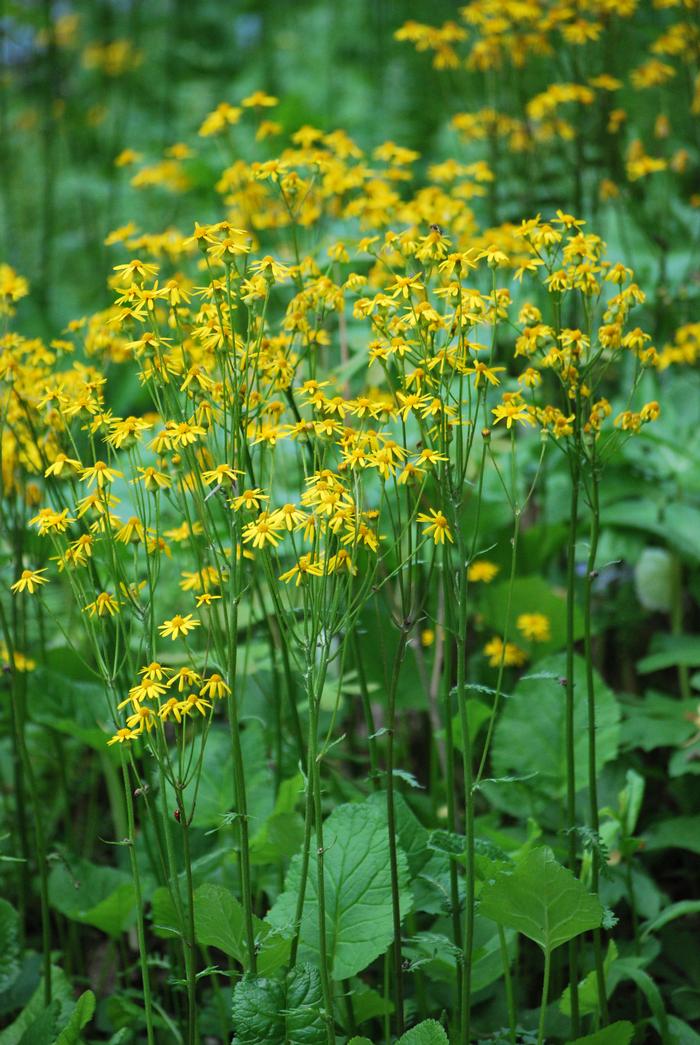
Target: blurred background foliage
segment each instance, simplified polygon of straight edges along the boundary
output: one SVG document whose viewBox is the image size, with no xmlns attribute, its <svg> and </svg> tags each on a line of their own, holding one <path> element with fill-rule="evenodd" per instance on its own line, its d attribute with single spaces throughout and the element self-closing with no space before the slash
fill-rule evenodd
<svg viewBox="0 0 700 1045">
<path fill-rule="evenodd" d="M 698 291 L 697 248 L 700 242 L 697 190 L 698 118 L 693 113 L 693 67 L 685 53 L 675 76 L 644 86 L 626 74 L 646 56 L 649 45 L 679 20 L 678 5 L 645 3 L 584 47 L 564 47 L 495 69 L 481 69 L 463 58 L 462 39 L 435 48 L 400 27 L 425 18 L 434 26 L 458 25 L 460 5 L 436 0 L 429 7 L 414 0 L 353 0 L 352 4 L 315 0 L 197 0 L 100 0 L 66 3 L 55 0 L 6 0 L 0 7 L 3 73 L 0 107 L 0 256 L 29 278 L 35 293 L 22 314 L 23 331 L 54 336 L 70 319 L 109 303 L 105 282 L 117 260 L 104 242 L 109 231 L 130 222 L 145 232 L 221 218 L 221 203 L 214 188 L 221 169 L 236 159 L 267 159 L 298 127 L 344 128 L 368 154 L 387 139 L 418 152 L 416 176 L 427 180 L 429 163 L 487 161 L 496 175 L 483 198 L 468 200 L 482 229 L 562 207 L 584 217 L 624 262 L 632 267 L 651 298 L 644 321 L 654 338 L 666 337 L 692 317 Z M 508 122 L 519 118 L 530 100 L 553 82 L 581 83 L 601 73 L 622 73 L 618 93 L 601 91 L 592 104 L 572 103 L 563 109 L 577 132 L 571 141 L 565 134 L 524 149 L 513 148 Z M 235 103 L 258 88 L 281 99 L 273 114 L 280 133 L 254 143 L 237 128 L 212 142 L 196 138 L 203 116 L 222 101 Z M 653 143 L 666 168 L 642 177 L 625 177 L 625 163 L 638 142 Z M 505 126 L 485 136 L 461 133 L 456 113 L 497 113 Z"/>
</svg>

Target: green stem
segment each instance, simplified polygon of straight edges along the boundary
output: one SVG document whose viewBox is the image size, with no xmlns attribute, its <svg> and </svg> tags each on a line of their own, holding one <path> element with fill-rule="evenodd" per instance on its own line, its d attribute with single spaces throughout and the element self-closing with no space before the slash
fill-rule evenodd
<svg viewBox="0 0 700 1045">
<path fill-rule="evenodd" d="M 195 969 L 196 941 L 194 906 L 194 895 L 189 834 L 190 827 L 186 810 L 184 804 L 181 786 L 176 786 L 176 796 L 183 841 L 183 851 L 187 891 L 187 910 L 186 945 L 191 955 L 186 969 L 188 1004 L 188 1017 L 187 1040 L 188 1045 L 195 1045 L 197 1038 L 196 977 Z"/>
<path fill-rule="evenodd" d="M 386 799 L 391 883 L 393 929 L 393 943 L 392 952 L 394 972 L 394 996 L 396 1016 L 396 1031 L 399 1036 L 403 1035 L 404 1027 L 403 979 L 400 898 L 398 875 L 398 859 L 396 833 L 394 776 L 394 747 L 396 719 L 396 698 L 401 667 L 404 657 L 408 636 L 406 627 L 402 626 L 394 659 L 388 695 L 387 760 L 386 778 L 387 782 Z"/>
<path fill-rule="evenodd" d="M 126 761 L 122 754 L 122 771 L 128 830 L 127 842 L 136 902 L 137 922 L 137 935 L 143 991 L 148 1045 L 154 1045 L 155 1040 L 154 1035 L 151 991 L 147 957 L 140 876 L 136 851 L 136 838 L 133 802 Z"/>
<path fill-rule="evenodd" d="M 683 631 L 683 600 L 682 567 L 681 560 L 677 553 L 673 553 L 671 562 L 672 568 L 672 594 L 671 617 L 671 634 L 676 635 L 681 635 Z M 692 694 L 690 683 L 689 668 L 685 665 L 678 665 L 678 680 L 680 693 L 683 700 L 687 701 L 692 699 Z"/>
<path fill-rule="evenodd" d="M 595 837 L 592 853 L 592 891 L 598 895 L 600 876 L 599 821 L 597 782 L 596 735 L 596 708 L 591 639 L 592 631 L 592 584 L 597 575 L 595 567 L 599 536 L 600 520 L 598 488 L 599 479 L 595 457 L 595 445 L 592 454 L 592 470 L 590 488 L 591 511 L 590 526 L 590 542 L 585 587 L 584 614 L 584 636 L 586 667 L 588 731 L 588 777 L 591 829 Z M 595 967 L 599 1009 L 602 1026 L 607 1025 L 609 1018 L 600 927 L 593 931 Z"/>
<path fill-rule="evenodd" d="M 549 989 L 550 968 L 551 956 L 549 951 L 545 951 L 543 982 L 538 1031 L 537 1045 L 543 1045 L 544 1039 L 545 1022 L 547 1001 Z"/>
<path fill-rule="evenodd" d="M 511 972 L 510 967 L 510 962 L 505 932 L 502 926 L 498 924 L 498 929 L 499 943 L 502 961 L 506 999 L 509 1023 L 509 1036 L 511 1045 L 516 1045 L 517 1033 L 517 1021 Z"/>
<path fill-rule="evenodd" d="M 567 589 L 566 622 L 567 627 L 565 737 L 566 759 L 566 812 L 568 864 L 570 870 L 575 876 L 577 871 L 576 818 L 575 800 L 576 796 L 575 762 L 574 683 L 575 591 L 575 555 L 577 531 L 580 472 L 579 460 L 577 455 L 571 462 L 571 495 L 569 532 L 567 550 Z M 571 1030 L 573 1039 L 579 1036 L 578 957 L 578 941 L 575 937 L 569 943 L 568 948 L 571 1001 Z M 579 454 L 577 445 L 573 454 Z"/>
</svg>

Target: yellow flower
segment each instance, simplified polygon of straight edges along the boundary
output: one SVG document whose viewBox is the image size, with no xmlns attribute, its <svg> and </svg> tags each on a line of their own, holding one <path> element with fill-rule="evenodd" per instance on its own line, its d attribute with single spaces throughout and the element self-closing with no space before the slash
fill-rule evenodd
<svg viewBox="0 0 700 1045">
<path fill-rule="evenodd" d="M 38 589 L 40 585 L 47 583 L 47 579 L 40 575 L 47 570 L 44 568 L 37 570 L 24 570 L 19 578 L 15 583 L 10 586 L 13 593 L 19 593 L 27 590 L 31 595 Z"/>
<path fill-rule="evenodd" d="M 185 688 L 190 688 L 194 686 L 200 685 L 201 681 L 199 674 L 189 667 L 183 666 L 173 675 L 168 684 L 170 686 L 177 685 L 178 691 L 183 692 Z"/>
<path fill-rule="evenodd" d="M 75 459 L 70 459 L 65 453 L 58 453 L 54 458 L 52 463 L 47 468 L 44 473 L 45 477 L 54 476 L 59 477 L 64 468 L 69 468 L 75 471 L 79 471 L 82 467 L 81 462 Z"/>
<path fill-rule="evenodd" d="M 550 623 L 549 619 L 546 615 L 535 612 L 533 613 L 525 613 L 518 616 L 516 623 L 518 629 L 526 639 L 535 642 L 548 642 L 551 638 Z"/>
<path fill-rule="evenodd" d="M 313 561 L 310 554 L 305 554 L 300 556 L 298 560 L 291 569 L 280 575 L 278 579 L 288 584 L 292 579 L 295 579 L 295 584 L 298 588 L 305 576 L 323 576 L 323 564 L 317 561 Z"/>
<path fill-rule="evenodd" d="M 213 673 L 204 683 L 200 691 L 200 696 L 209 696 L 222 699 L 232 691 L 219 673 Z"/>
<path fill-rule="evenodd" d="M 185 716 L 194 710 L 199 711 L 201 715 L 205 715 L 207 710 L 213 706 L 199 695 L 191 692 L 186 699 L 179 704 L 179 709 Z"/>
<path fill-rule="evenodd" d="M 417 522 L 425 524 L 423 532 L 425 536 L 432 536 L 435 545 L 444 544 L 446 538 L 453 544 L 453 538 L 449 528 L 447 519 L 442 512 L 437 511 L 430 509 L 429 514 L 423 513 L 419 513 L 417 517 Z"/>
<path fill-rule="evenodd" d="M 527 406 L 521 403 L 514 403 L 510 402 L 501 405 L 495 408 L 491 411 L 495 418 L 495 425 L 504 419 L 508 429 L 511 429 L 514 422 L 518 422 L 524 425 L 534 425 L 534 421 L 529 411 Z"/>
<path fill-rule="evenodd" d="M 138 738 L 138 731 L 126 728 L 120 728 L 112 738 L 107 741 L 107 745 L 110 746 L 117 743 L 122 744 L 127 741 Z"/>
<path fill-rule="evenodd" d="M 496 575 L 501 570 L 499 566 L 486 560 L 480 560 L 469 565 L 467 572 L 468 580 L 472 582 L 480 582 L 489 583 Z"/>
<path fill-rule="evenodd" d="M 106 462 L 99 460 L 90 467 L 83 468 L 81 471 L 81 481 L 87 481 L 90 488 L 96 481 L 98 488 L 101 488 L 108 484 L 113 482 L 115 478 L 123 476 L 123 473 L 108 466 Z"/>
<path fill-rule="evenodd" d="M 181 708 L 180 703 L 175 697 L 171 697 L 158 709 L 158 714 L 162 721 L 166 721 L 172 715 L 178 723 L 181 721 Z"/>
<path fill-rule="evenodd" d="M 204 592 L 196 596 L 195 602 L 197 607 L 201 607 L 202 605 L 209 606 L 216 600 L 221 600 L 221 595 L 215 595 L 209 592 Z"/>
<path fill-rule="evenodd" d="M 163 622 L 158 629 L 162 637 L 171 637 L 174 642 L 180 635 L 185 636 L 193 629 L 200 626 L 201 622 L 193 618 L 192 613 L 185 616 L 177 614 L 172 618 Z"/>
<path fill-rule="evenodd" d="M 88 612 L 91 618 L 96 615 L 101 617 L 106 615 L 113 616 L 120 612 L 120 605 L 118 600 L 115 596 L 108 592 L 101 592 L 92 603 L 87 604 L 84 608 L 83 612 Z"/>
<path fill-rule="evenodd" d="M 256 488 L 252 490 L 246 490 L 234 498 L 229 502 L 232 510 L 237 511 L 242 508 L 259 510 L 262 501 L 270 500 L 268 496 L 264 494 L 262 490 Z"/>
<path fill-rule="evenodd" d="M 149 707 L 138 705 L 134 713 L 127 718 L 127 726 L 134 730 L 137 735 L 141 733 L 145 730 L 150 731 L 155 726 L 156 722 L 155 712 Z"/>
<path fill-rule="evenodd" d="M 252 542 L 254 548 L 262 549 L 269 543 L 275 548 L 282 538 L 278 532 L 281 524 L 265 511 L 256 520 L 249 523 L 243 528 L 243 543 Z"/>
<path fill-rule="evenodd" d="M 488 658 L 488 662 L 491 667 L 500 667 L 502 661 L 505 666 L 520 667 L 527 661 L 527 654 L 515 644 L 508 642 L 504 645 L 503 641 L 499 636 L 495 636 L 485 644 L 483 652 Z"/>
</svg>

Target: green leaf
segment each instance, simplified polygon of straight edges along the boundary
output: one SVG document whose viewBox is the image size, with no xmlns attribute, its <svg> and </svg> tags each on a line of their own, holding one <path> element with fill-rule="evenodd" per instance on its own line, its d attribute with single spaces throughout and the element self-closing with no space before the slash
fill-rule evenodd
<svg viewBox="0 0 700 1045">
<path fill-rule="evenodd" d="M 27 1004 L 11 1025 L 0 1031 L 0 1045 L 19 1045 L 24 1035 L 46 1011 L 43 977 Z M 51 1012 L 56 1014 L 58 1019 L 67 1019 L 73 1007 L 73 998 L 71 986 L 61 969 L 52 965 L 52 988 L 54 996 Z"/>
<path fill-rule="evenodd" d="M 303 796 L 303 778 L 300 773 L 295 776 L 282 782 L 278 793 L 273 812 L 253 837 L 250 844 L 251 860 L 252 864 L 265 864 L 287 859 L 294 855 L 299 849 L 304 837 L 304 826 L 302 817 L 296 812 L 295 808 Z"/>
<path fill-rule="evenodd" d="M 597 978 L 595 970 L 591 970 L 579 984 L 579 1007 L 581 1015 L 589 1015 L 597 1012 L 599 1008 L 598 997 Z M 618 951 L 613 939 L 608 944 L 608 950 L 604 960 L 604 969 L 606 989 L 606 995 L 609 999 L 614 987 L 613 981 L 610 975 L 612 967 L 618 956 Z M 560 1009 L 567 1016 L 571 1016 L 571 987 L 567 986 L 562 995 L 560 1002 Z"/>
<path fill-rule="evenodd" d="M 642 675 L 676 666 L 685 666 L 692 667 L 700 665 L 700 636 L 688 635 L 674 635 L 658 634 L 653 641 L 651 653 L 637 662 L 636 669 Z"/>
<path fill-rule="evenodd" d="M 628 1045 L 631 1040 L 634 1033 L 634 1025 L 627 1021 L 618 1021 L 590 1035 L 576 1039 L 571 1045 Z"/>
<path fill-rule="evenodd" d="M 219 885 L 205 883 L 194 892 L 195 934 L 198 943 L 203 946 L 213 946 L 238 960 L 241 964 L 245 964 L 246 952 L 244 912 L 242 906 L 229 890 Z"/>
<path fill-rule="evenodd" d="M 656 1021 L 663 1041 L 668 1041 L 668 1025 L 666 1011 L 661 993 L 655 982 L 651 978 L 638 964 L 639 959 L 628 958 L 619 960 L 616 964 L 616 971 L 620 979 L 631 979 L 643 994 Z"/>
<path fill-rule="evenodd" d="M 61 1032 L 55 1041 L 55 1045 L 76 1045 L 80 1037 L 80 1032 L 93 1017 L 96 1002 L 94 993 L 88 989 L 79 997 L 68 1024 Z"/>
<path fill-rule="evenodd" d="M 51 904 L 68 918 L 94 927 L 111 936 L 118 936 L 134 923 L 136 916 L 136 899 L 134 887 L 129 875 L 114 868 L 98 866 L 85 860 L 71 861 L 70 869 L 63 863 L 55 866 L 49 877 L 49 896 Z"/>
<path fill-rule="evenodd" d="M 664 909 L 658 916 L 645 924 L 642 928 L 642 939 L 661 928 L 673 920 L 683 916 L 700 914 L 700 901 L 691 900 L 677 902 Z"/>
<path fill-rule="evenodd" d="M 481 890 L 479 913 L 498 923 L 514 929 L 536 942 L 547 953 L 583 932 L 601 926 L 603 909 L 599 901 L 568 870 L 558 863 L 548 846 L 529 851 L 511 873 L 501 872 Z"/>
<path fill-rule="evenodd" d="M 661 747 L 678 747 L 694 733 L 694 726 L 688 715 L 695 711 L 697 701 L 681 701 L 653 691 L 648 691 L 640 698 L 625 696 L 622 708 L 624 717 L 621 728 L 621 741 L 623 748 L 630 749 L 638 748 L 648 752 Z"/>
<path fill-rule="evenodd" d="M 565 723 L 566 704 L 563 687 L 559 680 L 567 675 L 565 655 L 555 655 L 537 663 L 536 675 L 553 675 L 555 678 L 524 678 L 519 681 L 511 697 L 506 702 L 495 730 L 492 759 L 494 776 L 504 777 L 512 773 L 524 776 L 531 773 L 537 777 L 526 786 L 543 791 L 548 799 L 564 794 L 566 786 Z M 620 727 L 620 708 L 612 692 L 594 671 L 594 682 L 597 714 L 596 727 L 596 750 L 599 769 L 616 757 L 618 752 Z M 587 758 L 588 736 L 586 670 L 584 658 L 577 656 L 574 660 L 574 719 L 576 786 L 579 790 L 587 785 Z"/>
<path fill-rule="evenodd" d="M 700 815 L 669 818 L 652 825 L 645 834 L 645 850 L 650 851 L 671 848 L 680 848 L 700 855 Z"/>
<path fill-rule="evenodd" d="M 373 1045 L 370 1039 L 364 1037 L 354 1036 L 348 1041 L 347 1045 Z"/>
<path fill-rule="evenodd" d="M 19 927 L 17 911 L 5 900 L 0 898 L 0 992 L 7 990 L 18 976 L 20 970 Z"/>
<path fill-rule="evenodd" d="M 444 1030 L 440 1024 L 433 1020 L 425 1020 L 404 1034 L 399 1040 L 397 1045 L 449 1045 L 448 1039 Z"/>
<path fill-rule="evenodd" d="M 601 525 L 642 530 L 660 537 L 681 554 L 693 561 L 698 561 L 698 550 L 697 535 L 700 530 L 700 511 L 696 508 L 676 501 L 671 510 L 665 513 L 650 499 L 636 499 L 623 501 L 603 508 L 601 514 Z"/>
<path fill-rule="evenodd" d="M 151 897 L 151 919 L 153 933 L 162 938 L 169 938 L 182 937 L 183 929 L 169 891 L 165 886 L 156 888 Z"/>
<path fill-rule="evenodd" d="M 338 806 L 324 824 L 326 928 L 328 958 L 334 979 L 341 980 L 355 975 L 386 950 L 393 937 L 388 837 L 385 818 L 368 802 Z M 299 953 L 303 959 L 319 964 L 318 865 L 312 854 L 301 927 Z M 278 928 L 289 929 L 293 926 L 300 880 L 301 858 L 301 853 L 292 860 L 285 883 L 285 889 L 268 915 L 269 922 Z M 398 866 L 402 911 L 406 911 L 410 903 L 407 860 L 399 848 Z M 314 838 L 311 854 L 317 852 Z"/>
<path fill-rule="evenodd" d="M 327 1038 L 326 1027 L 322 1013 L 322 995 L 319 970 L 307 965 L 296 966 L 284 983 L 260 977 L 254 978 L 246 977 L 237 983 L 233 995 L 234 1045 L 302 1045 L 325 1045 Z"/>
</svg>

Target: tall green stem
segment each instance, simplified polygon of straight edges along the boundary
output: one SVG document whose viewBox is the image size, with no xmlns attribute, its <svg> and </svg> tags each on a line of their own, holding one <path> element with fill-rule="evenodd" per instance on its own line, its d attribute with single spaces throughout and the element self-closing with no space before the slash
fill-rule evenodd
<svg viewBox="0 0 700 1045">
<path fill-rule="evenodd" d="M 542 991 L 538 1031 L 537 1045 L 543 1045 L 544 1039 L 545 1023 L 547 1002 L 549 990 L 551 955 L 549 951 L 545 951 L 544 969 Z"/>
<path fill-rule="evenodd" d="M 395 654 L 388 694 L 387 737 L 387 767 L 386 776 L 387 782 L 386 799 L 392 900 L 393 938 L 392 952 L 394 972 L 394 996 L 396 1016 L 396 1029 L 399 1036 L 403 1035 L 404 1025 L 404 1010 L 400 894 L 398 876 L 398 859 L 396 835 L 394 776 L 394 750 L 396 715 L 396 699 L 401 668 L 407 644 L 408 634 L 406 626 L 402 625 Z"/>
<path fill-rule="evenodd" d="M 197 1037 L 196 976 L 195 967 L 196 939 L 194 904 L 194 895 L 189 834 L 190 825 L 184 803 L 181 785 L 176 787 L 176 794 L 180 825 L 182 829 L 183 847 L 187 893 L 186 945 L 190 953 L 190 958 L 186 969 L 188 1004 L 188 1014 L 187 1045 L 195 1045 Z"/>
<path fill-rule="evenodd" d="M 576 818 L 575 798 L 576 800 L 574 713 L 575 703 L 574 658 L 575 614 L 575 555 L 577 531 L 580 478 L 580 467 L 577 444 L 573 451 L 574 456 L 571 461 L 571 494 L 569 532 L 567 550 L 567 589 L 566 622 L 567 627 L 565 736 L 566 758 L 566 811 L 568 867 L 575 876 L 577 869 Z M 574 1038 L 579 1036 L 578 955 L 578 941 L 576 937 L 569 942 L 568 948 L 571 1001 L 571 1030 Z"/>
<path fill-rule="evenodd" d="M 139 869 L 136 851 L 136 836 L 132 794 L 129 779 L 128 770 L 125 758 L 122 754 L 122 773 L 127 816 L 128 834 L 127 839 L 132 878 L 134 887 L 137 917 L 136 926 L 143 991 L 148 1045 L 154 1045 L 153 1015 L 150 982 L 147 958 L 143 910 L 143 904 Z"/>
<path fill-rule="evenodd" d="M 599 822 L 597 784 L 596 734 L 596 710 L 591 639 L 592 627 L 592 584 L 597 575 L 595 567 L 599 536 L 600 520 L 598 488 L 599 479 L 594 444 L 592 451 L 590 493 L 590 540 L 585 587 L 584 616 L 584 633 L 587 689 L 588 747 L 588 779 L 591 829 L 595 837 L 592 852 L 591 874 L 593 891 L 598 894 L 600 877 Z M 600 927 L 593 931 L 595 966 L 599 1009 L 603 1027 L 608 1023 L 608 1008 Z"/>
</svg>

